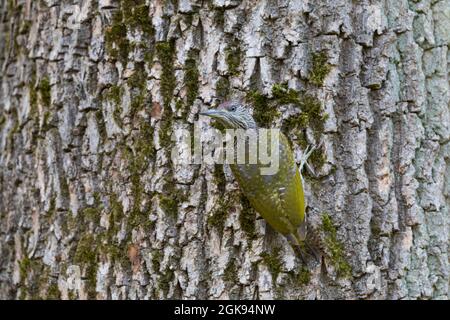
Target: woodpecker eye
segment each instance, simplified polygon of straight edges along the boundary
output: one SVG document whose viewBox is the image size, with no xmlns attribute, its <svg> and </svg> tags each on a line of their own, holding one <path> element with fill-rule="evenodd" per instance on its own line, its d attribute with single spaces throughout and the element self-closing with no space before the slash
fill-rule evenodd
<svg viewBox="0 0 450 320">
<path fill-rule="evenodd" d="M 232 106 L 232 108 L 231 106 L 229 110 L 232 112 L 236 111 L 236 106 Z"/>
</svg>

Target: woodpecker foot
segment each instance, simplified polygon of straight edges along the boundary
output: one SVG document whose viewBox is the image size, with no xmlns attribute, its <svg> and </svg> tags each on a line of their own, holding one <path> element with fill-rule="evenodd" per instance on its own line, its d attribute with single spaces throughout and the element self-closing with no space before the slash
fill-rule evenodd
<svg viewBox="0 0 450 320">
<path fill-rule="evenodd" d="M 316 176 L 316 174 L 308 162 L 308 160 L 312 153 L 317 149 L 321 148 L 323 143 L 324 142 L 320 142 L 319 145 L 315 146 L 316 145 L 308 145 L 302 156 L 300 160 L 300 164 L 299 169 L 301 174 L 302 172 L 303 168 L 306 164 L 306 166 L 310 173 L 314 176 Z"/>
<path fill-rule="evenodd" d="M 312 152 L 316 149 L 315 146 L 311 145 L 308 145 L 302 156 L 300 160 L 300 172 L 302 172 L 303 168 L 305 165 L 307 166 L 310 171 L 311 169 L 311 168 L 308 162 L 308 158 L 311 156 Z"/>
</svg>

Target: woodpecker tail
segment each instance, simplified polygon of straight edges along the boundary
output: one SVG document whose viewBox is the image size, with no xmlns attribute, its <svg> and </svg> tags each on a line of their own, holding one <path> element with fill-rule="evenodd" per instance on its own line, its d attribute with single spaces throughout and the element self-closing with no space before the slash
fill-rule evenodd
<svg viewBox="0 0 450 320">
<path fill-rule="evenodd" d="M 291 244 L 294 250 L 298 255 L 301 261 L 305 264 L 309 261 L 314 260 L 315 262 L 319 262 L 321 257 L 320 252 L 315 247 L 311 245 L 311 241 L 308 241 L 307 236 L 306 227 L 306 223 L 303 223 L 299 228 L 296 233 L 290 234 L 286 237 Z"/>
</svg>

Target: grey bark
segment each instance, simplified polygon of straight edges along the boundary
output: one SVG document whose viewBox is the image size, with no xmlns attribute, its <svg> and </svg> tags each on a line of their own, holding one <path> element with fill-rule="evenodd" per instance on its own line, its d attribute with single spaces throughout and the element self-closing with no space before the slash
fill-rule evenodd
<svg viewBox="0 0 450 320">
<path fill-rule="evenodd" d="M 224 299 L 229 298 L 346 299 L 447 299 L 449 283 L 450 130 L 449 91 L 450 0 L 354 1 L 349 0 L 297 1 L 180 0 L 176 1 L 52 0 L 8 0 L 0 3 L 0 257 L 0 298 L 129 299 L 182 298 Z M 192 125 L 200 109 L 206 108 L 220 98 L 242 98 L 254 89 L 271 98 L 273 85 L 284 83 L 294 90 L 305 90 L 320 102 L 327 117 L 319 138 L 307 131 L 308 143 L 323 141 L 326 162 L 318 171 L 318 176 L 305 179 L 310 227 L 325 257 L 319 263 L 302 266 L 284 238 L 273 231 L 247 207 L 229 170 L 207 165 L 185 166 L 170 162 L 171 130 Z M 325 79 L 313 82 L 314 54 L 325 54 Z M 273 125 L 279 127 L 295 113 L 296 107 L 287 103 Z M 292 133 L 296 156 L 299 160 L 302 148 Z M 142 9 L 143 15 L 127 11 L 132 6 Z"/>
</svg>

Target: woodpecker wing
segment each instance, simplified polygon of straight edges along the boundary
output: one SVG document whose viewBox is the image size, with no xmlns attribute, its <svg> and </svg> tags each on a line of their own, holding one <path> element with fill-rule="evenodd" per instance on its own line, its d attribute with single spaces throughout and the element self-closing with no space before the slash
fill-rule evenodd
<svg viewBox="0 0 450 320">
<path fill-rule="evenodd" d="M 278 150 L 275 150 L 275 156 L 278 156 L 279 168 L 277 172 L 272 175 L 262 175 L 260 169 L 269 166 L 260 164 L 232 164 L 231 168 L 243 192 L 257 212 L 277 231 L 283 234 L 295 233 L 298 228 L 304 220 L 305 205 L 304 196 L 301 178 L 291 149 L 288 141 L 284 134 L 280 133 L 279 146 Z"/>
</svg>

